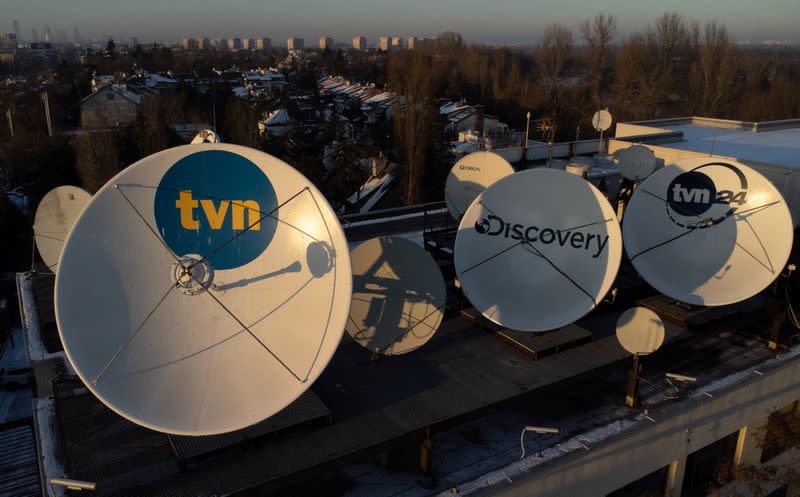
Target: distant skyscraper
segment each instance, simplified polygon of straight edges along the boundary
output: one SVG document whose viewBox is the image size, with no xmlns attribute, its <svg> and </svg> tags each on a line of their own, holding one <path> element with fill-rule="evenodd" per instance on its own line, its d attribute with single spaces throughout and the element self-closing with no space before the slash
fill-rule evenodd
<svg viewBox="0 0 800 497">
<path fill-rule="evenodd" d="M 36 28 L 32 28 L 31 32 L 32 36 L 32 42 L 38 42 L 38 32 Z"/>
<path fill-rule="evenodd" d="M 12 23 L 12 27 L 13 31 L 17 36 L 18 42 L 21 42 L 21 34 L 19 22 L 17 19 L 14 19 Z"/>
<path fill-rule="evenodd" d="M 406 48 L 409 50 L 413 50 L 415 47 L 417 40 L 418 39 L 414 36 L 410 36 L 406 38 Z"/>
<path fill-rule="evenodd" d="M 355 36 L 352 40 L 352 45 L 354 49 L 359 50 L 366 50 L 367 46 L 366 38 L 362 36 Z"/>
<path fill-rule="evenodd" d="M 229 50 L 240 50 L 244 47 L 243 46 L 241 38 L 235 37 L 233 37 L 228 39 L 228 46 Z"/>
<path fill-rule="evenodd" d="M 197 38 L 198 49 L 203 50 L 209 50 L 211 47 L 211 41 L 209 37 L 204 37 Z"/>
<path fill-rule="evenodd" d="M 256 48 L 256 42 L 254 38 L 244 38 L 243 41 L 243 48 L 247 49 L 248 50 L 255 50 Z"/>
<path fill-rule="evenodd" d="M 184 37 L 182 43 L 182 48 L 185 50 L 193 50 L 197 48 L 197 46 L 195 38 L 188 37 Z"/>
<path fill-rule="evenodd" d="M 257 38 L 256 43 L 256 49 L 261 50 L 269 50 L 271 47 L 271 38 L 262 37 L 261 38 Z"/>
<path fill-rule="evenodd" d="M 52 34 L 49 25 L 45 25 L 44 32 L 44 41 L 47 42 L 51 42 L 52 40 Z"/>
<path fill-rule="evenodd" d="M 79 29 L 77 28 L 79 27 L 75 26 L 73 32 L 73 40 L 75 43 L 79 43 L 81 42 Z"/>
<path fill-rule="evenodd" d="M 391 40 L 391 50 L 402 50 L 404 47 L 404 39 L 401 37 L 392 37 Z"/>
<path fill-rule="evenodd" d="M 129 37 L 127 43 L 129 49 L 134 51 L 139 44 L 138 39 L 135 37 Z"/>
<path fill-rule="evenodd" d="M 287 39 L 287 46 L 289 50 L 302 50 L 304 47 L 304 42 L 303 38 L 296 37 L 292 36 Z"/>
<path fill-rule="evenodd" d="M 378 49 L 384 51 L 388 51 L 390 48 L 390 37 L 383 36 L 379 38 Z"/>
<path fill-rule="evenodd" d="M 333 47 L 333 39 L 324 35 L 319 37 L 319 48 L 323 50 L 328 49 L 332 49 Z"/>
</svg>

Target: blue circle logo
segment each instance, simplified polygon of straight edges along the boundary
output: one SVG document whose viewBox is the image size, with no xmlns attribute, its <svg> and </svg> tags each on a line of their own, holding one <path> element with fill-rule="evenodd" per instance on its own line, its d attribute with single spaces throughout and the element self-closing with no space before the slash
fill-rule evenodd
<svg viewBox="0 0 800 497">
<path fill-rule="evenodd" d="M 277 228 L 277 199 L 274 187 L 262 170 L 251 161 L 237 154 L 220 150 L 207 150 L 188 155 L 172 165 L 162 178 L 156 190 L 154 208 L 157 229 L 168 247 L 179 257 L 190 254 L 206 257 L 215 270 L 232 269 L 246 265 L 263 253 L 273 238 Z"/>
<path fill-rule="evenodd" d="M 670 207 L 678 214 L 684 216 L 698 216 L 708 211 L 715 201 L 717 194 L 716 188 L 712 179 L 706 174 L 694 170 L 683 173 L 674 178 L 669 185 L 667 193 L 667 201 Z"/>
</svg>

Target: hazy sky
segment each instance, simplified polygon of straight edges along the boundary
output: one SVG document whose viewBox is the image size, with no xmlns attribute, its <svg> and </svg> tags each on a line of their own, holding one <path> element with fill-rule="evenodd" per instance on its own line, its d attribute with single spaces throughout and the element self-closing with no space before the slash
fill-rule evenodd
<svg viewBox="0 0 800 497">
<path fill-rule="evenodd" d="M 287 35 L 303 36 L 311 46 L 324 33 L 337 41 L 348 41 L 356 34 L 365 35 L 371 45 L 380 34 L 430 36 L 448 30 L 460 32 L 467 41 L 493 43 L 526 44 L 538 41 L 544 25 L 560 22 L 575 30 L 581 21 L 599 12 L 605 12 L 618 17 L 620 34 L 624 35 L 641 28 L 665 11 L 676 10 L 690 19 L 715 20 L 725 23 L 736 40 L 784 39 L 800 41 L 800 0 L 570 0 L 394 0 L 389 2 L 380 0 L 218 0 L 211 2 L 195 0 L 1 0 L 0 30 L 11 30 L 12 18 L 20 20 L 22 39 L 29 39 L 34 26 L 42 33 L 45 24 L 66 30 L 71 40 L 73 28 L 76 24 L 84 37 L 105 34 L 124 39 L 132 35 L 144 42 L 153 40 L 172 41 L 187 36 L 269 36 L 275 45 L 284 45 Z"/>
</svg>

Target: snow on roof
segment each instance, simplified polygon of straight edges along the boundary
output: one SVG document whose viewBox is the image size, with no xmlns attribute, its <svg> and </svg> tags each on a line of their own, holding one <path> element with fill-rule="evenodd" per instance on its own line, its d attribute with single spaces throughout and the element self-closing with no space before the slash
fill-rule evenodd
<svg viewBox="0 0 800 497">
<path fill-rule="evenodd" d="M 287 111 L 284 108 L 271 112 L 267 115 L 263 122 L 266 126 L 270 126 L 285 125 L 290 123 L 291 119 Z"/>
<path fill-rule="evenodd" d="M 240 98 L 245 99 L 249 98 L 250 94 L 248 90 L 243 86 L 237 86 L 232 89 L 232 93 L 236 96 Z"/>
<path fill-rule="evenodd" d="M 160 85 L 168 85 L 177 84 L 177 80 L 157 74 L 148 74 L 145 79 L 145 85 L 149 87 L 154 87 Z"/>
<path fill-rule="evenodd" d="M 666 144 L 667 147 L 689 151 L 713 153 L 717 155 L 732 157 L 742 160 L 749 160 L 787 166 L 800 171 L 800 127 L 755 132 L 739 129 L 727 129 L 693 124 L 664 125 L 668 129 L 683 132 L 684 141 Z"/>
</svg>

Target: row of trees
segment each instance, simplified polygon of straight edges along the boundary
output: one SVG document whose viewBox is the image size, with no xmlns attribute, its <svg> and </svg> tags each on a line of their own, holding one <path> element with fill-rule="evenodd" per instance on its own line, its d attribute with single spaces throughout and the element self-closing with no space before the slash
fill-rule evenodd
<svg viewBox="0 0 800 497">
<path fill-rule="evenodd" d="M 471 102 L 485 104 L 488 112 L 498 115 L 518 129 L 526 112 L 557 118 L 563 139 L 573 137 L 577 125 L 586 130 L 590 128 L 588 119 L 596 108 L 608 107 L 619 121 L 688 115 L 748 120 L 766 120 L 796 117 L 800 112 L 800 50 L 789 48 L 783 50 L 736 46 L 725 26 L 713 21 L 705 24 L 688 20 L 678 13 L 664 13 L 641 31 L 623 38 L 618 32 L 616 18 L 602 13 L 584 22 L 575 34 L 563 25 L 554 24 L 545 29 L 540 43 L 531 51 L 465 45 L 458 35 L 447 34 L 449 51 L 438 44 L 434 47 L 436 63 L 429 68 L 432 77 L 442 77 L 437 96 L 466 99 Z M 438 69 L 443 69 L 444 75 L 435 75 Z"/>
</svg>

